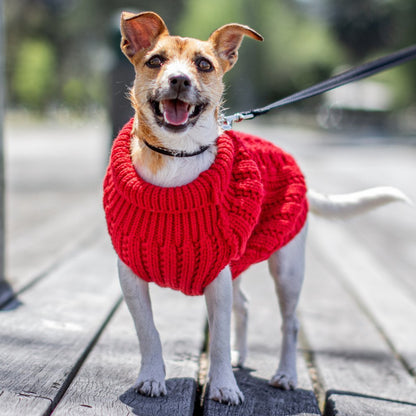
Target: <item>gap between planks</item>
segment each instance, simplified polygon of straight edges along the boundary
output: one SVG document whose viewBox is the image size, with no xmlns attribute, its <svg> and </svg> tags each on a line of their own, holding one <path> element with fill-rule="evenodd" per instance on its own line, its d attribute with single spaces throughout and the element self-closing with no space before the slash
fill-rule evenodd
<svg viewBox="0 0 416 416">
<path fill-rule="evenodd" d="M 94 345 L 94 341 L 121 296 L 114 278 L 111 261 L 108 256 L 110 248 L 108 243 L 100 240 L 71 258 L 19 297 L 20 306 L 1 313 L 5 315 L 0 322 L 0 357 L 5 365 L 1 367 L 0 388 L 3 393 L 0 397 L 0 407 L 4 415 L 44 415 L 51 406 L 51 402 L 56 402 L 65 390 L 67 383 L 76 372 L 88 350 Z M 30 395 L 22 399 L 26 393 Z"/>
<path fill-rule="evenodd" d="M 88 345 L 83 353 L 75 364 L 72 370 L 69 374 L 66 380 L 62 385 L 54 399 L 51 402 L 49 409 L 45 412 L 43 416 L 47 416 L 51 415 L 62 398 L 75 378 L 85 361 L 88 357 L 90 353 L 97 343 L 106 327 L 120 306 L 122 301 L 122 296 L 117 301 L 102 325 L 97 332 L 93 337 L 89 345 Z"/>
<path fill-rule="evenodd" d="M 64 263 L 83 251 L 99 238 L 104 235 L 103 226 L 96 224 L 86 232 L 81 234 L 76 240 L 74 244 L 69 245 L 51 261 L 47 264 L 41 266 L 35 273 L 35 274 L 15 284 L 11 285 L 6 281 L 0 289 L 0 311 L 13 308 L 19 304 L 18 297 L 39 283 L 51 273 L 52 273 Z"/>
</svg>

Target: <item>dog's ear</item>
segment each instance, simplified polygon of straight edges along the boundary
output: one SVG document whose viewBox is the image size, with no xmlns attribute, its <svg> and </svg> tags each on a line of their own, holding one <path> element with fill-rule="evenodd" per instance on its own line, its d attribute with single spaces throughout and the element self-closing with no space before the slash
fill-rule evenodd
<svg viewBox="0 0 416 416">
<path fill-rule="evenodd" d="M 122 12 L 120 26 L 122 37 L 121 44 L 121 48 L 124 54 L 131 60 L 139 52 L 150 49 L 161 35 L 168 35 L 169 33 L 167 28 L 160 16 L 152 12 L 144 12 L 139 14 L 135 14 L 127 12 Z"/>
<path fill-rule="evenodd" d="M 212 33 L 208 40 L 213 46 L 219 58 L 220 58 L 222 67 L 225 72 L 231 69 L 236 62 L 238 57 L 238 50 L 245 35 L 257 40 L 262 41 L 264 38 L 250 27 L 238 24 L 228 24 L 221 27 Z"/>
</svg>

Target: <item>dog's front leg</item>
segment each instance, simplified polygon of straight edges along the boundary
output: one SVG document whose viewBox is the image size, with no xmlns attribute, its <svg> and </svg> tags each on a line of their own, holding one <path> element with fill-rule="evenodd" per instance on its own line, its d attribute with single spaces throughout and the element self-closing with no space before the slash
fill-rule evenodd
<svg viewBox="0 0 416 416">
<path fill-rule="evenodd" d="M 139 375 L 133 387 L 140 393 L 147 396 L 160 396 L 166 394 L 165 375 L 165 368 L 162 355 L 162 349 L 159 335 L 154 323 L 148 287 L 148 283 L 138 277 L 120 260 L 118 261 L 120 283 L 127 306 L 133 318 L 136 330 L 139 340 L 141 356 L 141 366 Z"/>
<path fill-rule="evenodd" d="M 245 399 L 238 387 L 232 370 L 231 361 L 230 336 L 230 328 L 232 304 L 232 282 L 231 273 L 228 265 L 219 275 L 205 290 L 205 294 L 208 312 L 208 316 L 210 332 L 210 365 L 209 378 L 210 382 L 209 393 L 209 398 L 220 402 L 234 405 L 240 403 Z"/>
</svg>

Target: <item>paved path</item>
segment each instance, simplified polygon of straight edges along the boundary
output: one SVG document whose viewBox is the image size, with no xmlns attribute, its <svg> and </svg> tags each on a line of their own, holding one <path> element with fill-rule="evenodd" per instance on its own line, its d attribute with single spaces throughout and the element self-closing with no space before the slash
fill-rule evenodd
<svg viewBox="0 0 416 416">
<path fill-rule="evenodd" d="M 168 375 L 168 397 L 151 399 L 134 394 L 130 387 L 135 378 L 139 361 L 137 342 L 131 321 L 121 297 L 116 276 L 115 260 L 105 228 L 101 205 L 100 187 L 108 151 L 108 129 L 106 123 L 99 119 L 91 123 L 26 124 L 10 120 L 6 128 L 7 196 L 7 275 L 16 297 L 7 303 L 7 293 L 0 294 L 3 307 L 0 311 L 0 415 L 182 415 L 416 415 L 416 217 L 414 208 L 396 204 L 344 223 L 311 219 L 307 261 L 307 273 L 299 309 L 302 327 L 299 349 L 299 390 L 284 393 L 266 385 L 276 368 L 280 338 L 278 309 L 265 263 L 254 266 L 246 275 L 244 287 L 250 298 L 249 356 L 246 368 L 235 372 L 247 400 L 242 406 L 228 407 L 204 399 L 206 359 L 205 308 L 203 299 L 186 297 L 168 290 L 152 287 L 152 298 L 164 348 Z M 240 126 L 275 142 L 295 155 L 308 179 L 309 186 L 324 192 L 346 192 L 382 184 L 398 186 L 416 201 L 416 140 L 337 135 L 297 128 L 263 126 L 248 122 Z"/>
</svg>

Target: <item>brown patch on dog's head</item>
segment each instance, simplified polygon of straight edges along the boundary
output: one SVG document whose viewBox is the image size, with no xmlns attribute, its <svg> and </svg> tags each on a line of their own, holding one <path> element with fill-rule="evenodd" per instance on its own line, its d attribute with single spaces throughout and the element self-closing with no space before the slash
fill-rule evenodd
<svg viewBox="0 0 416 416">
<path fill-rule="evenodd" d="M 135 54 L 132 60 L 136 74 L 133 88 L 131 92 L 131 101 L 137 115 L 142 119 L 142 123 L 153 125 L 155 132 L 158 127 L 166 129 L 170 132 L 181 132 L 201 121 L 201 116 L 214 112 L 221 103 L 223 88 L 222 78 L 223 70 L 217 55 L 210 42 L 189 38 L 162 35 L 157 37 L 156 41 L 152 42 L 152 46 L 147 49 Z M 172 107 L 174 101 L 176 101 L 175 105 L 188 115 L 183 116 L 184 123 L 175 126 L 168 121 L 174 121 L 169 115 L 169 111 Z M 172 82 L 176 79 L 186 79 L 186 88 L 174 88 Z"/>
<path fill-rule="evenodd" d="M 239 47 L 245 35 L 258 40 L 264 39 L 256 32 L 247 26 L 233 23 L 223 26 L 212 33 L 207 41 L 175 36 L 170 36 L 164 21 L 154 12 L 145 12 L 138 14 L 123 12 L 121 18 L 122 50 L 135 67 L 136 77 L 131 96 L 136 115 L 144 116 L 142 122 L 153 125 L 155 131 L 160 127 L 171 133 L 183 132 L 200 122 L 204 122 L 202 114 L 218 114 L 223 92 L 222 78 L 224 73 L 231 69 L 237 60 Z M 173 87 L 175 82 L 182 82 L 184 88 Z"/>
<path fill-rule="evenodd" d="M 218 120 L 224 87 L 222 80 L 224 73 L 231 69 L 237 60 L 238 50 L 245 35 L 261 41 L 261 36 L 249 27 L 237 24 L 228 24 L 214 31 L 207 41 L 170 35 L 164 22 L 157 14 L 150 12 L 135 14 L 123 12 L 121 18 L 121 30 L 122 36 L 121 49 L 134 66 L 136 74 L 130 98 L 135 111 L 136 125 L 134 136 L 138 138 L 145 138 L 152 145 L 194 152 L 202 146 L 213 143 L 219 133 Z M 151 170 L 157 170 L 163 159 L 156 155 Z"/>
</svg>

